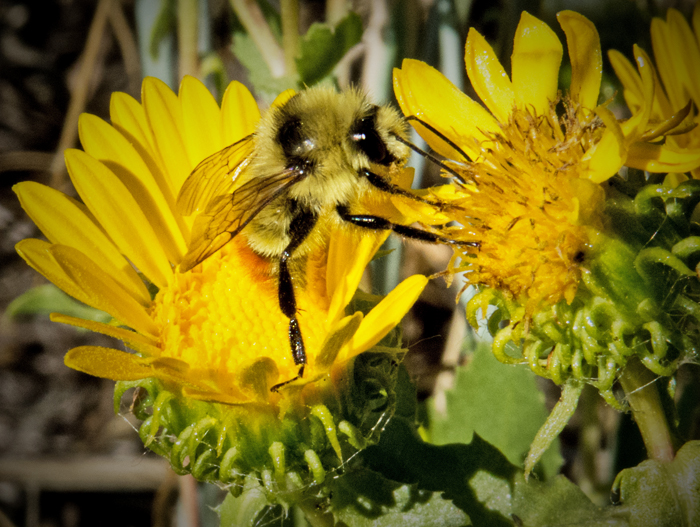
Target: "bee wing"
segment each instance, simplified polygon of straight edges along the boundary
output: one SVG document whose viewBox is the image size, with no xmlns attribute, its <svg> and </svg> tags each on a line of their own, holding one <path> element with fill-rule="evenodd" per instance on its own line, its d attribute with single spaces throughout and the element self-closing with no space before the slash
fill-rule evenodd
<svg viewBox="0 0 700 527">
<path fill-rule="evenodd" d="M 234 190 L 232 194 L 216 197 L 207 207 L 205 211 L 196 218 L 193 227 L 189 249 L 180 265 L 180 271 L 185 272 L 204 260 L 220 249 L 242 230 L 253 218 L 273 200 L 293 185 L 308 175 L 308 171 L 288 169 L 275 174 L 253 178 Z"/>
<path fill-rule="evenodd" d="M 206 210 L 211 203 L 219 197 L 230 194 L 239 175 L 243 172 L 250 162 L 253 146 L 253 136 L 249 135 L 229 146 L 213 154 L 199 163 L 185 181 L 179 193 L 177 200 L 178 212 L 184 216 L 188 216 Z"/>
</svg>

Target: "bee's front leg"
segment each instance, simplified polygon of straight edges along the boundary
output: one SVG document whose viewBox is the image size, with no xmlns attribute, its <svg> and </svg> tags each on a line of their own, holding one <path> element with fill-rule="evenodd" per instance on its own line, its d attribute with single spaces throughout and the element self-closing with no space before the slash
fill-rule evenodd
<svg viewBox="0 0 700 527">
<path fill-rule="evenodd" d="M 310 211 L 300 209 L 290 224 L 290 241 L 280 257 L 279 267 L 278 299 L 282 313 L 290 319 L 288 332 L 290 345 L 294 362 L 299 368 L 297 376 L 293 378 L 273 386 L 270 391 L 276 392 L 282 387 L 302 377 L 306 362 L 306 352 L 301 332 L 296 314 L 297 308 L 292 279 L 289 269 L 288 261 L 292 256 L 294 252 L 309 235 L 316 223 L 317 216 Z"/>
</svg>

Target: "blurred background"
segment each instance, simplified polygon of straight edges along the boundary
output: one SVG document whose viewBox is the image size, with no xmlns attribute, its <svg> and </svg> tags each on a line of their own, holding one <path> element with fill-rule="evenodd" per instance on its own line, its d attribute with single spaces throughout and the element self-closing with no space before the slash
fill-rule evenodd
<svg viewBox="0 0 700 527">
<path fill-rule="evenodd" d="M 229 81 L 238 80 L 250 87 L 263 107 L 292 81 L 266 69 L 251 69 L 253 59 L 241 14 L 256 4 L 268 20 L 275 20 L 280 2 L 224 0 L 0 0 L 0 313 L 0 516 L 0 527 L 25 525 L 29 527 L 218 525 L 217 516 L 208 508 L 220 502 L 223 491 L 173 474 L 163 460 L 144 449 L 125 401 L 121 414 L 114 416 L 112 400 L 113 383 L 76 372 L 62 365 L 66 350 L 84 344 L 119 346 L 108 337 L 49 322 L 48 311 L 80 312 L 81 306 L 63 297 L 17 256 L 13 246 L 22 239 L 41 235 L 21 209 L 11 186 L 29 178 L 72 193 L 63 162 L 63 149 L 77 146 L 77 116 L 86 111 L 108 120 L 110 93 L 123 90 L 138 99 L 142 76 L 156 75 L 176 90 L 182 74 L 193 74 L 204 81 L 218 98 Z M 339 86 L 361 85 L 375 102 L 392 101 L 391 70 L 407 56 L 433 64 L 470 95 L 462 56 L 468 28 L 474 25 L 495 48 L 508 72 L 513 34 L 523 9 L 559 30 L 554 14 L 563 9 L 577 10 L 592 20 L 599 30 L 603 49 L 616 48 L 629 57 L 635 42 L 650 52 L 649 21 L 673 6 L 688 16 L 695 2 L 691 0 L 394 0 L 299 0 L 299 26 L 301 35 L 316 21 L 336 25 L 351 11 L 358 14 L 364 31 L 359 44 L 353 45 L 331 74 Z M 454 302 L 461 285 L 457 279 L 449 289 L 440 277 L 432 281 L 404 323 L 404 336 L 409 352 L 405 362 L 422 401 L 429 398 L 439 407 L 453 381 L 454 367 L 469 359 L 465 352 L 476 340 L 465 321 L 463 306 Z M 561 437 L 564 472 L 596 501 L 606 500 L 611 477 L 622 467 L 635 465 L 645 454 L 631 419 L 612 410 L 593 391 L 585 393 L 576 416 Z M 374 293 L 386 293 L 402 278 L 416 273 L 431 274 L 444 270 L 452 252 L 448 248 L 392 240 L 393 253 L 372 266 L 370 282 Z M 412 159 L 418 187 L 440 184 L 439 171 L 419 157 Z M 606 57 L 603 96 L 615 99 L 617 112 L 625 112 Z M 538 378 L 550 409 L 559 395 L 557 387 Z M 281 525 L 282 517 L 266 518 L 264 525 Z M 694 373 L 681 369 L 679 383 Z M 699 438 L 697 420 L 691 437 Z M 621 449 L 620 434 L 628 434 Z M 564 66 L 562 84 L 568 85 Z"/>
</svg>

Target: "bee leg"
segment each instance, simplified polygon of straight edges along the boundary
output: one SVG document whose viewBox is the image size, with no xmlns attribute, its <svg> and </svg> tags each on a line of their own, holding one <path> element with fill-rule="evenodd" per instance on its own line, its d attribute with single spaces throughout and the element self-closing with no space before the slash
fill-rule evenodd
<svg viewBox="0 0 700 527">
<path fill-rule="evenodd" d="M 375 230 L 391 230 L 397 234 L 408 238 L 431 243 L 438 243 L 454 245 L 464 245 L 472 247 L 479 247 L 479 242 L 464 242 L 448 238 L 416 228 L 393 223 L 386 219 L 379 216 L 351 214 L 347 206 L 339 205 L 336 209 L 342 219 L 354 225 L 365 228 Z"/>
<path fill-rule="evenodd" d="M 306 354 L 301 332 L 296 314 L 297 310 L 292 278 L 288 265 L 288 261 L 294 252 L 310 233 L 316 222 L 317 216 L 309 211 L 302 210 L 293 218 L 290 228 L 290 241 L 280 257 L 279 270 L 278 301 L 283 314 L 290 319 L 288 332 L 290 345 L 294 362 L 299 368 L 298 373 L 294 378 L 272 386 L 271 391 L 276 392 L 282 387 L 302 377 L 306 362 Z"/>
</svg>

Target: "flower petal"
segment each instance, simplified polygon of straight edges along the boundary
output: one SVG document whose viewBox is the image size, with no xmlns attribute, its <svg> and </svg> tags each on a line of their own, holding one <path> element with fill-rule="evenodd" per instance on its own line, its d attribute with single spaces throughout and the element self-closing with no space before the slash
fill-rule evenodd
<svg viewBox="0 0 700 527">
<path fill-rule="evenodd" d="M 71 368 L 97 377 L 120 381 L 138 380 L 156 376 L 147 361 L 133 354 L 114 349 L 95 346 L 82 346 L 71 350 L 64 356 L 64 363 Z"/>
<path fill-rule="evenodd" d="M 465 47 L 465 61 L 467 73 L 471 83 L 476 93 L 495 117 L 502 123 L 507 123 L 510 115 L 515 105 L 515 94 L 511 81 L 493 50 L 481 34 L 473 28 L 470 28 Z"/>
<path fill-rule="evenodd" d="M 688 23 L 683 15 L 677 9 L 669 9 L 667 15 L 668 28 L 676 50 L 682 50 L 682 53 L 676 53 L 681 62 L 675 65 L 679 68 L 676 72 L 675 82 L 680 83 L 685 90 L 685 95 L 689 95 L 695 102 L 700 102 L 700 76 L 698 73 L 700 66 L 700 51 L 698 44 Z"/>
<path fill-rule="evenodd" d="M 612 112 L 606 108 L 600 106 L 595 110 L 606 126 L 606 129 L 599 142 L 582 156 L 581 161 L 583 164 L 588 163 L 586 177 L 595 183 L 602 183 L 617 173 L 624 163 L 626 158 L 627 152 L 624 135 L 621 128 Z"/>
<path fill-rule="evenodd" d="M 181 105 L 177 97 L 164 82 L 148 76 L 142 83 L 142 100 L 148 123 L 153 135 L 156 149 L 168 177 L 171 181 L 176 196 L 184 181 L 195 166 L 188 156 L 182 133 L 184 125 Z"/>
<path fill-rule="evenodd" d="M 143 307 L 126 292 L 124 288 L 102 269 L 85 255 L 76 249 L 67 246 L 54 244 L 48 247 L 48 251 L 70 279 L 90 297 L 89 305 L 108 313 L 120 322 L 143 334 L 158 335 L 158 329 L 155 323 Z"/>
<path fill-rule="evenodd" d="M 537 114 L 546 114 L 549 110 L 549 102 L 556 100 L 558 85 L 558 75 L 563 53 L 563 47 L 553 30 L 543 22 L 524 11 L 517 28 L 514 43 L 514 48 L 511 60 L 512 68 L 512 81 L 516 96 L 517 103 L 524 108 L 533 107 Z"/>
<path fill-rule="evenodd" d="M 104 228 L 122 253 L 159 288 L 165 287 L 172 272 L 170 264 L 159 240 L 150 225 L 144 213 L 124 184 L 107 167 L 84 152 L 70 148 L 65 154 L 66 164 L 73 183 L 88 208 Z"/>
<path fill-rule="evenodd" d="M 341 318 L 346 307 L 352 298 L 359 284 L 365 269 L 378 247 L 387 236 L 359 236 L 351 231 L 339 230 L 334 232 L 329 244 L 326 271 L 326 289 L 331 301 L 328 311 L 327 320 L 332 323 Z M 348 247 L 352 247 L 352 258 L 348 257 Z"/>
<path fill-rule="evenodd" d="M 223 133 L 219 107 L 211 93 L 202 82 L 194 77 L 187 75 L 181 81 L 179 93 L 179 100 L 182 107 L 183 124 L 182 135 L 190 161 L 193 167 L 212 154 L 221 150 L 226 146 L 223 139 Z"/>
<path fill-rule="evenodd" d="M 244 85 L 237 81 L 233 81 L 228 86 L 223 96 L 221 108 L 221 115 L 223 135 L 223 141 L 225 146 L 230 145 L 253 133 L 260 119 L 260 112 L 254 98 L 248 89 Z"/>
<path fill-rule="evenodd" d="M 16 252 L 34 269 L 67 294 L 87 305 L 98 308 L 92 302 L 92 298 L 70 277 L 67 274 L 55 260 L 49 250 L 52 244 L 42 240 L 29 238 L 22 240 L 15 245 Z"/>
<path fill-rule="evenodd" d="M 155 139 L 148 123 L 144 109 L 141 104 L 128 94 L 120 92 L 114 92 L 110 101 L 110 119 L 112 124 L 132 145 L 139 153 L 151 172 L 159 187 L 169 203 L 174 202 L 175 190 L 172 182 L 165 174 L 165 168 L 155 150 Z"/>
<path fill-rule="evenodd" d="M 338 360 L 346 360 L 374 346 L 398 324 L 418 298 L 429 281 L 424 275 L 413 275 L 402 282 L 397 286 L 376 306 L 366 315 L 349 343 L 342 353 Z"/>
<path fill-rule="evenodd" d="M 594 24 L 584 16 L 572 11 L 562 11 L 556 15 L 566 35 L 572 69 L 572 78 L 570 86 L 570 93 L 573 99 L 578 101 L 583 107 L 591 109 L 596 108 L 599 95 L 603 69 L 602 56 L 599 36 Z"/>
<path fill-rule="evenodd" d="M 87 256 L 78 250 L 68 246 L 52 244 L 36 239 L 26 239 L 16 244 L 16 250 L 27 263 L 68 294 L 88 305 L 108 313 L 122 323 L 142 332 L 153 335 L 157 334 L 157 328 L 143 307 L 120 285 Z"/>
<path fill-rule="evenodd" d="M 52 313 L 50 316 L 51 321 L 70 325 L 106 335 L 121 340 L 129 347 L 137 352 L 150 356 L 159 356 L 161 351 L 157 346 L 157 341 L 149 337 L 124 328 L 89 320 L 74 317 L 58 313 Z"/>
<path fill-rule="evenodd" d="M 642 81 L 636 69 L 628 59 L 623 54 L 616 50 L 609 50 L 608 57 L 616 75 L 624 87 L 624 95 L 625 101 L 630 110 L 635 113 L 639 110 L 644 103 Z"/>
<path fill-rule="evenodd" d="M 664 84 L 665 91 L 673 108 L 682 108 L 688 101 L 688 97 L 684 89 L 683 83 L 679 82 L 683 69 L 681 54 L 677 51 L 683 48 L 676 48 L 675 38 L 671 33 L 667 23 L 659 18 L 653 18 L 651 24 L 651 33 L 653 50 L 660 76 Z"/>
<path fill-rule="evenodd" d="M 84 205 L 55 189 L 32 181 L 24 181 L 12 187 L 18 197 L 23 208 L 48 239 L 53 243 L 71 246 L 87 255 L 123 286 L 139 303 L 145 306 L 149 305 L 151 300 L 150 295 L 143 282 L 131 265 L 117 249 L 113 243 L 93 221 L 92 216 Z"/>
<path fill-rule="evenodd" d="M 700 148 L 690 149 L 675 148 L 668 145 L 663 145 L 638 142 L 630 145 L 626 165 L 635 168 L 652 172 L 686 172 L 700 167 Z"/>
<path fill-rule="evenodd" d="M 482 131 L 496 132 L 500 129 L 496 120 L 478 103 L 467 96 L 437 70 L 420 61 L 405 58 L 402 64 L 402 69 L 394 69 L 394 89 L 397 100 L 405 116 L 415 116 L 433 126 L 441 134 L 460 146 L 470 157 L 477 157 L 480 151 L 478 143 L 486 138 Z M 418 124 L 412 121 L 414 127 L 436 152 L 451 159 L 464 160 L 463 154 L 453 148 L 442 139 Z"/>
<path fill-rule="evenodd" d="M 178 222 L 171 206 L 167 201 L 148 167 L 129 141 L 114 128 L 94 115 L 83 113 L 79 119 L 79 130 L 81 142 L 85 151 L 110 169 L 125 185 L 138 204 L 156 233 L 170 261 L 178 262 L 187 251 L 187 247 L 182 229 L 185 225 Z"/>
</svg>

